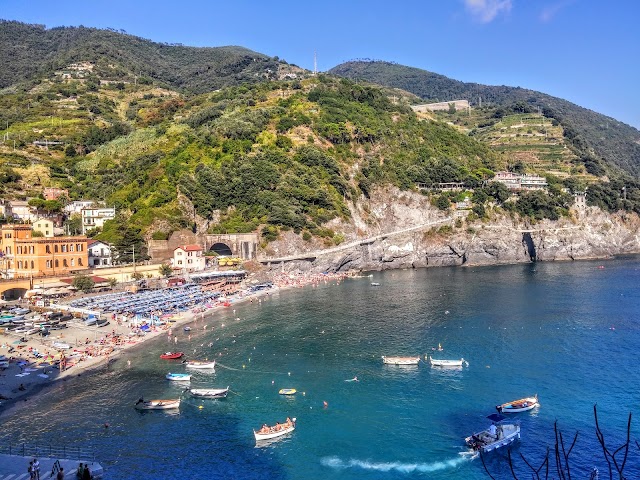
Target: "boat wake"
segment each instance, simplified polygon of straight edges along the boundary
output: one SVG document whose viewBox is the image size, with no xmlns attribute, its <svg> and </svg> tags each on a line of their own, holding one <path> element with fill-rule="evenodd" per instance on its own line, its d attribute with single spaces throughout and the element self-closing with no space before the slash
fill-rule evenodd
<svg viewBox="0 0 640 480">
<path fill-rule="evenodd" d="M 440 471 L 457 467 L 466 462 L 472 460 L 476 456 L 466 454 L 469 452 L 463 452 L 459 457 L 446 460 L 429 463 L 413 463 L 391 462 L 373 462 L 369 460 L 359 460 L 355 459 L 343 460 L 337 457 L 326 457 L 321 459 L 321 465 L 336 469 L 346 469 L 350 468 L 386 472 L 394 471 L 404 473 L 412 473 L 417 472 L 424 473 Z"/>
</svg>

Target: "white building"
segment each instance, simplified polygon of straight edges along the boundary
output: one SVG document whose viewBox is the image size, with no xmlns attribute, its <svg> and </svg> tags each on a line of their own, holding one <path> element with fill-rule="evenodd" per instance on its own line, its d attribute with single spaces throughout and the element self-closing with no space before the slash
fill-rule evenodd
<svg viewBox="0 0 640 480">
<path fill-rule="evenodd" d="M 70 203 L 64 207 L 64 212 L 69 215 L 76 214 L 80 214 L 83 208 L 89 208 L 96 203 L 95 202 L 86 200 L 81 200 L 79 201 L 74 201 Z"/>
<path fill-rule="evenodd" d="M 177 247 L 174 251 L 173 267 L 177 269 L 184 269 L 188 271 L 200 271 L 205 269 L 206 259 L 203 253 L 203 248 L 199 245 L 191 244 Z"/>
<path fill-rule="evenodd" d="M 546 178 L 534 175 L 520 174 L 504 171 L 498 171 L 492 181 L 502 183 L 510 190 L 545 190 L 548 185 Z"/>
<path fill-rule="evenodd" d="M 90 230 L 103 227 L 105 221 L 115 218 L 116 213 L 114 208 L 101 208 L 84 208 L 81 210 L 82 222 L 82 233 L 85 234 Z"/>
<path fill-rule="evenodd" d="M 35 208 L 29 206 L 27 201 L 15 200 L 9 201 L 10 213 L 8 210 L 7 213 L 15 219 L 18 219 L 25 222 L 32 222 L 38 218 Z"/>
<path fill-rule="evenodd" d="M 40 232 L 44 237 L 49 238 L 54 237 L 54 223 L 52 220 L 44 218 L 40 218 L 33 223 L 32 230 Z"/>
<path fill-rule="evenodd" d="M 111 246 L 104 242 L 97 240 L 88 240 L 88 262 L 90 268 L 96 268 L 112 266 L 112 257 Z"/>
</svg>

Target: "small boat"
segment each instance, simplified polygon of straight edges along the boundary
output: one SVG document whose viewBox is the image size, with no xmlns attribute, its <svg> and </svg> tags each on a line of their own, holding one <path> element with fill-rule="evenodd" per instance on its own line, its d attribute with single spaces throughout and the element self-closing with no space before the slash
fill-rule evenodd
<svg viewBox="0 0 640 480">
<path fill-rule="evenodd" d="M 509 402 L 496 406 L 499 413 L 516 413 L 528 411 L 534 408 L 539 405 L 537 394 L 532 397 L 528 397 L 513 401 Z"/>
<path fill-rule="evenodd" d="M 97 324 L 98 320 L 97 317 L 93 316 L 89 316 L 91 317 L 86 318 L 83 322 L 85 326 L 91 326 Z"/>
<path fill-rule="evenodd" d="M 146 400 L 146 401 L 141 397 L 135 405 L 135 408 L 141 410 L 162 410 L 179 408 L 180 403 L 180 399 L 168 399 Z"/>
<path fill-rule="evenodd" d="M 280 389 L 278 393 L 281 395 L 294 395 L 297 391 L 296 389 L 290 388 L 282 388 L 284 389 Z"/>
<path fill-rule="evenodd" d="M 458 360 L 436 359 L 430 357 L 429 359 L 431 366 L 448 367 L 461 367 L 466 364 L 467 365 L 469 364 L 462 358 Z"/>
<path fill-rule="evenodd" d="M 191 376 L 190 374 L 182 373 L 168 373 L 166 376 L 167 379 L 173 381 L 190 381 Z"/>
<path fill-rule="evenodd" d="M 96 322 L 96 326 L 98 327 L 102 327 L 106 326 L 110 324 L 110 321 L 107 319 L 101 319 Z"/>
<path fill-rule="evenodd" d="M 487 429 L 465 438 L 466 444 L 474 450 L 486 453 L 510 444 L 520 439 L 520 426 L 516 424 L 505 424 L 499 423 L 507 417 L 497 414 L 492 414 L 487 417 L 494 423 Z"/>
<path fill-rule="evenodd" d="M 213 361 L 197 361 L 194 360 L 190 361 L 185 361 L 183 362 L 187 368 L 202 369 L 208 369 L 215 370 L 215 360 Z"/>
<path fill-rule="evenodd" d="M 380 286 L 380 283 L 376 282 L 371 282 L 371 286 Z"/>
<path fill-rule="evenodd" d="M 188 389 L 192 396 L 202 398 L 216 399 L 219 398 L 226 398 L 229 391 L 229 387 L 222 389 Z"/>
<path fill-rule="evenodd" d="M 383 362 L 384 364 L 399 365 L 418 365 L 420 358 L 419 356 L 415 357 L 411 357 L 389 356 L 382 356 Z"/>
<path fill-rule="evenodd" d="M 190 332 L 191 331 L 191 327 L 190 326 L 186 326 L 182 329 L 186 332 Z"/>
<path fill-rule="evenodd" d="M 295 430 L 296 422 L 296 418 L 294 418 L 282 424 L 277 424 L 274 426 L 264 426 L 258 431 L 254 430 L 254 434 L 256 441 L 270 439 L 282 436 L 291 432 Z"/>
<path fill-rule="evenodd" d="M 183 352 L 167 352 L 165 353 L 160 355 L 161 360 L 162 359 L 178 359 L 185 355 L 184 354 Z"/>
</svg>

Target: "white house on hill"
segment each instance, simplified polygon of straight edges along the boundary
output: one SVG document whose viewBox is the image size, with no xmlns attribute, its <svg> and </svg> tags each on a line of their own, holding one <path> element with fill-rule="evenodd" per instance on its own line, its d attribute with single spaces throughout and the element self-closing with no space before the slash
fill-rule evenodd
<svg viewBox="0 0 640 480">
<path fill-rule="evenodd" d="M 88 240 L 88 262 L 90 268 L 97 268 L 111 266 L 112 264 L 112 257 L 111 246 L 104 242 L 97 240 Z"/>
<path fill-rule="evenodd" d="M 189 245 L 184 245 L 174 248 L 173 267 L 177 269 L 184 269 L 188 271 L 200 271 L 205 269 L 206 259 L 203 254 L 203 248 L 199 245 L 191 244 Z"/>
</svg>

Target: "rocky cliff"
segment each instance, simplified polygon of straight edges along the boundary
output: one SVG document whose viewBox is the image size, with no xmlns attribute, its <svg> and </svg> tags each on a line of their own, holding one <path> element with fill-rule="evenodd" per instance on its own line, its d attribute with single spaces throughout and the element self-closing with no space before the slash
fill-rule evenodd
<svg viewBox="0 0 640 480">
<path fill-rule="evenodd" d="M 273 264 L 270 268 L 290 271 L 324 271 L 377 270 L 442 266 L 471 266 L 603 258 L 621 254 L 640 253 L 640 218 L 634 214 L 624 213 L 608 214 L 595 207 L 572 211 L 570 217 L 554 221 L 531 222 L 499 211 L 493 211 L 489 220 L 467 221 L 464 212 L 442 212 L 431 206 L 427 198 L 417 193 L 385 189 L 377 192 L 369 199 L 352 206 L 352 223 L 334 222 L 332 227 L 345 233 L 347 248 L 327 254 L 320 253 L 321 246 L 304 241 L 292 232 L 287 232 L 281 240 L 270 245 L 266 254 L 270 257 L 280 257 L 302 253 L 309 254 L 309 259 Z M 447 218 L 451 220 L 431 228 L 428 223 Z"/>
</svg>

